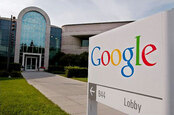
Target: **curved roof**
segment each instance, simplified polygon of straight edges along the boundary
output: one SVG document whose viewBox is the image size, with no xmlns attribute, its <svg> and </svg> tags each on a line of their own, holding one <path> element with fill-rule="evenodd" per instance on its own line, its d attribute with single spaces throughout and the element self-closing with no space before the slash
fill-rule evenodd
<svg viewBox="0 0 174 115">
<path fill-rule="evenodd" d="M 28 12 L 33 11 L 40 12 L 38 13 L 42 14 L 46 21 L 46 23 L 50 25 L 50 19 L 46 12 L 41 9 L 40 8 L 31 6 L 32 7 L 28 7 L 24 9 L 20 12 L 18 16 L 18 20 L 22 20 L 22 17 Z"/>
</svg>

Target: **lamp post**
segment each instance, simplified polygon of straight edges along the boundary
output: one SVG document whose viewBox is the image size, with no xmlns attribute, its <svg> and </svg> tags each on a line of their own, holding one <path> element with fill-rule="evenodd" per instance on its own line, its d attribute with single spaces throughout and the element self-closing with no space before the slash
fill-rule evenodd
<svg viewBox="0 0 174 115">
<path fill-rule="evenodd" d="M 9 71 L 10 60 L 11 54 L 11 50 L 13 46 L 15 35 L 14 33 L 15 29 L 15 25 L 16 19 L 15 21 L 16 18 L 15 17 L 11 15 L 10 26 L 9 36 L 8 45 L 8 51 L 7 64 L 7 71 Z"/>
<path fill-rule="evenodd" d="M 56 52 L 58 49 L 58 38 L 55 38 L 56 42 Z"/>
</svg>

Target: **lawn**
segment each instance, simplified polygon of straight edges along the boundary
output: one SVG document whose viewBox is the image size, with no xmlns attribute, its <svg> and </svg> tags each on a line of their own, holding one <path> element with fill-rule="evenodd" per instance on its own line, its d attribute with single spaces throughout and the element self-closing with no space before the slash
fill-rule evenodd
<svg viewBox="0 0 174 115">
<path fill-rule="evenodd" d="M 88 78 L 77 78 L 75 77 L 70 79 L 78 80 L 84 82 L 88 82 Z M 64 74 L 57 74 L 64 77 L 66 77 L 66 75 Z"/>
<path fill-rule="evenodd" d="M 16 79 L 2 78 L 0 76 L 0 115 L 69 115 L 62 110 L 55 104 L 53 103 L 49 100 L 37 90 L 26 82 L 25 79 L 21 78 Z"/>
<path fill-rule="evenodd" d="M 85 82 L 88 82 L 88 78 L 71 78 L 73 79 Z"/>
</svg>

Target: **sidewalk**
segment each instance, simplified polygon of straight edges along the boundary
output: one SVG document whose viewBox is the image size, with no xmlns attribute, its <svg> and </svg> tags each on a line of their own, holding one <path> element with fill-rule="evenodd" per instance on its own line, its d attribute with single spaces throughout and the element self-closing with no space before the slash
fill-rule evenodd
<svg viewBox="0 0 174 115">
<path fill-rule="evenodd" d="M 53 74 L 45 72 L 22 72 L 23 76 L 25 77 L 29 84 L 33 85 L 36 89 L 37 89 L 49 99 L 63 109 L 63 110 L 72 115 L 86 115 L 87 105 L 87 83 L 74 80 L 60 76 Z M 107 115 L 105 114 L 112 115 L 126 115 L 114 110 L 101 104 L 98 104 L 98 115 Z"/>
</svg>

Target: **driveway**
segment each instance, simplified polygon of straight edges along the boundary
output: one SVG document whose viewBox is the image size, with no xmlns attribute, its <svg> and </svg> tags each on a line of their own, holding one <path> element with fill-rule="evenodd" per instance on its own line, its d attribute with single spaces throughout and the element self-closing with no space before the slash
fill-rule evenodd
<svg viewBox="0 0 174 115">
<path fill-rule="evenodd" d="M 86 115 L 87 105 L 87 83 L 75 80 L 74 80 L 57 75 L 45 72 L 22 72 L 23 76 L 24 76 L 28 83 L 32 85 L 37 89 L 49 99 L 54 103 L 58 105 L 61 108 L 68 113 L 72 115 Z M 126 115 L 101 104 L 98 104 L 98 115 L 107 115 L 105 114 L 112 115 Z"/>
</svg>

